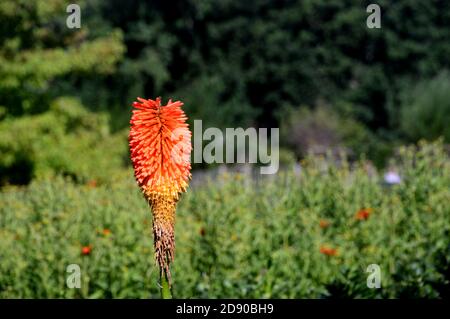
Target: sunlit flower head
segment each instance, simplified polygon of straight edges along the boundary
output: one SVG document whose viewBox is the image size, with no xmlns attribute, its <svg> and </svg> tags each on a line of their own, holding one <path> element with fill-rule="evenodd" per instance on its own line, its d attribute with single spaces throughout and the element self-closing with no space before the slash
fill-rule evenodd
<svg viewBox="0 0 450 319">
<path fill-rule="evenodd" d="M 155 100 L 138 98 L 138 102 L 133 103 L 134 108 L 131 120 L 131 127 L 129 135 L 129 141 L 131 156 L 137 182 L 147 196 L 153 193 L 177 195 L 186 190 L 190 176 L 191 133 L 186 122 L 187 118 L 181 107 L 183 103 L 179 101 L 173 102 L 169 100 L 167 105 L 161 105 L 161 98 Z"/>
<path fill-rule="evenodd" d="M 132 163 L 136 180 L 152 208 L 155 257 L 161 271 L 164 272 L 170 283 L 170 264 L 174 258 L 175 241 L 174 230 L 176 205 L 179 199 L 180 194 L 187 190 L 190 173 L 191 133 L 186 122 L 187 118 L 181 107 L 183 103 L 179 101 L 173 102 L 169 100 L 167 105 L 161 105 L 161 98 L 155 100 L 138 98 L 138 102 L 133 103 L 134 108 L 130 124 L 129 143 Z"/>
</svg>

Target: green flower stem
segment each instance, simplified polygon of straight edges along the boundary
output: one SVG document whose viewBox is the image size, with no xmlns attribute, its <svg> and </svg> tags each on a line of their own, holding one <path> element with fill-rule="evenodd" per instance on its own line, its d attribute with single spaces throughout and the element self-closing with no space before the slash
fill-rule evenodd
<svg viewBox="0 0 450 319">
<path fill-rule="evenodd" d="M 167 276 L 164 270 L 161 270 L 160 273 L 160 278 L 161 294 L 161 298 L 164 299 L 172 299 L 171 289 L 169 285 L 169 283 L 167 279 Z"/>
</svg>

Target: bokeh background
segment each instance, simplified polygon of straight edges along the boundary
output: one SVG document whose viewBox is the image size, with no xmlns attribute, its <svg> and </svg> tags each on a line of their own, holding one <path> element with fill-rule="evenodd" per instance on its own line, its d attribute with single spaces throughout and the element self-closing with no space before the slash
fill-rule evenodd
<svg viewBox="0 0 450 319">
<path fill-rule="evenodd" d="M 253 167 L 195 164 L 191 189 L 179 204 L 177 226 L 177 252 L 173 273 L 175 297 L 336 298 L 449 297 L 450 263 L 450 166 L 449 162 L 450 118 L 450 3 L 444 0 L 416 1 L 375 1 L 381 8 L 381 29 L 369 29 L 366 25 L 368 1 L 336 0 L 275 1 L 201 0 L 159 1 L 81 0 L 81 29 L 69 29 L 66 25 L 68 0 L 1 0 L 0 13 L 0 297 L 145 298 L 158 296 L 157 271 L 152 259 L 151 214 L 133 179 L 127 143 L 131 104 L 138 97 L 182 100 L 191 125 L 195 119 L 203 119 L 203 127 L 280 127 L 280 173 L 267 177 L 255 176 Z M 66 266 L 75 263 L 82 268 L 82 289 L 68 289 Z M 367 288 L 367 265 L 379 264 L 382 271 L 382 289 Z"/>
</svg>

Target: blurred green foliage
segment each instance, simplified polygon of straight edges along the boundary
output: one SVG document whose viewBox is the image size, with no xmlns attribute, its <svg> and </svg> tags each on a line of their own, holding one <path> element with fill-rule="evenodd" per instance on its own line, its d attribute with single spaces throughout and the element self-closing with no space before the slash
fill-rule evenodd
<svg viewBox="0 0 450 319">
<path fill-rule="evenodd" d="M 58 98 L 51 103 L 49 111 L 41 114 L 23 117 L 13 120 L 6 120 L 0 123 L 0 185 L 9 184 L 27 184 L 34 178 L 41 178 L 57 174 L 70 177 L 79 182 L 85 182 L 92 179 L 103 181 L 109 180 L 117 170 L 128 164 L 127 131 L 110 134 L 107 114 L 95 114 L 86 110 L 78 101 L 72 98 Z"/>
<path fill-rule="evenodd" d="M 60 95 L 60 87 L 64 81 L 74 81 L 94 75 L 100 76 L 113 73 L 115 65 L 122 55 L 125 49 L 121 39 L 121 31 L 113 30 L 103 37 L 90 38 L 88 27 L 81 29 L 70 29 L 66 27 L 66 7 L 69 2 L 61 0 L 42 1 L 14 0 L 4 0 L 0 5 L 0 104 L 3 108 L 2 117 L 7 117 L 38 113 L 46 111 L 53 97 Z"/>
<path fill-rule="evenodd" d="M 418 141 L 421 137 L 434 138 L 443 135 L 448 142 L 447 108 L 448 75 L 430 81 L 442 70 L 449 69 L 450 43 L 450 10 L 448 2 L 437 0 L 422 2 L 380 0 L 382 29 L 370 29 L 366 27 L 368 1 L 343 0 L 276 1 L 258 0 L 250 2 L 234 0 L 220 2 L 183 0 L 174 3 L 158 0 L 148 2 L 136 0 L 78 1 L 81 7 L 81 29 L 69 29 L 66 25 L 68 0 L 4 0 L 0 4 L 0 137 L 5 152 L 0 159 L 0 177 L 2 184 L 31 180 L 19 175 L 38 176 L 43 171 L 73 175 L 76 180 L 84 180 L 92 170 L 80 167 L 94 167 L 99 158 L 85 159 L 59 146 L 67 142 L 53 143 L 59 131 L 52 130 L 53 138 L 37 122 L 48 121 L 55 116 L 51 107 L 58 98 L 76 97 L 80 106 L 93 112 L 89 117 L 102 119 L 107 113 L 109 129 L 113 133 L 123 134 L 129 123 L 131 103 L 138 96 L 182 99 L 190 121 L 202 118 L 204 127 L 280 127 L 285 133 L 283 155 L 284 160 L 307 153 L 299 146 L 298 127 L 311 131 L 302 139 L 321 131 L 327 135 L 333 147 L 344 148 L 357 157 L 364 153 L 380 167 L 396 146 L 406 140 Z M 44 153 L 67 158 L 62 161 L 25 153 L 34 146 L 12 146 L 11 135 L 21 126 L 28 126 L 27 134 L 53 142 Z M 91 131 L 104 128 L 85 127 L 86 133 L 78 132 L 76 145 L 89 147 L 97 137 L 100 145 L 108 144 L 107 137 Z M 109 166 L 122 162 L 122 150 L 111 159 Z M 18 143 L 29 143 L 30 137 L 20 137 Z M 298 115 L 292 117 L 285 109 L 295 109 Z M 413 96 L 414 104 L 404 96 Z M 328 105 L 325 114 L 322 105 Z M 416 81 L 423 83 L 417 88 Z"/>
<path fill-rule="evenodd" d="M 443 136 L 446 141 L 450 141 L 450 72 L 443 72 L 430 81 L 423 81 L 419 83 L 412 89 L 405 90 L 403 100 L 401 111 L 401 117 L 400 122 L 403 133 L 413 141 L 421 138 L 434 139 Z"/>
<path fill-rule="evenodd" d="M 186 101 L 186 107 L 190 114 L 209 112 L 203 119 L 209 125 L 221 127 L 255 123 L 264 126 L 283 125 L 273 117 L 278 108 L 286 104 L 292 106 L 306 105 L 315 106 L 318 99 L 324 99 L 331 105 L 344 101 L 358 110 L 358 118 L 374 130 L 389 127 L 390 119 L 389 104 L 397 101 L 399 88 L 404 81 L 435 76 L 442 68 L 449 68 L 450 42 L 450 8 L 448 2 L 439 0 L 421 2 L 380 0 L 382 19 L 382 29 L 370 29 L 366 27 L 366 6 L 372 1 L 344 0 L 276 1 L 259 0 L 248 2 L 235 0 L 225 1 L 204 1 L 184 0 L 174 3 L 158 0 L 149 2 L 112 0 L 107 2 L 94 2 L 90 5 L 92 12 L 99 13 L 106 25 L 122 29 L 128 50 L 123 67 L 118 72 L 123 75 L 115 84 L 125 105 L 143 91 L 150 95 L 176 96 Z"/>
<path fill-rule="evenodd" d="M 361 161 L 351 166 L 344 159 L 338 167 L 325 158 L 307 158 L 299 175 L 289 172 L 264 180 L 254 181 L 242 175 L 228 174 L 189 190 L 178 205 L 176 231 L 176 256 L 173 266 L 173 296 L 183 298 L 271 298 L 301 297 L 320 298 L 390 298 L 411 297 L 444 298 L 449 296 L 450 264 L 450 212 L 449 207 L 450 161 L 441 144 L 421 144 L 418 152 L 414 147 L 401 149 L 397 165 L 403 182 L 390 187 L 384 186 L 381 172 L 370 170 L 367 162 Z M 35 182 L 24 188 L 12 186 L 0 195 L 0 297 L 20 297 L 145 298 L 159 296 L 158 273 L 153 257 L 150 210 L 135 184 L 131 172 L 127 170 L 112 183 L 79 185 L 61 177 Z M 78 264 L 81 268 L 81 289 L 68 289 L 66 283 L 68 264 Z M 366 269 L 371 263 L 381 266 L 381 289 L 368 289 Z M 373 209 L 367 219 L 355 218 L 359 209 Z M 322 247 L 336 248 L 336 255 L 321 254 Z M 91 254 L 82 255 L 82 246 L 90 246 Z"/>
<path fill-rule="evenodd" d="M 448 143 L 449 102 L 450 10 L 448 1 L 434 0 L 423 2 L 378 0 L 382 10 L 382 29 L 367 29 L 366 24 L 368 1 L 345 0 L 219 1 L 198 1 L 80 0 L 82 29 L 66 28 L 68 0 L 4 0 L 0 1 L 0 241 L 0 297 L 157 297 L 157 270 L 153 265 L 150 212 L 131 177 L 126 139 L 132 101 L 138 96 L 182 99 L 190 120 L 203 119 L 203 127 L 281 127 L 280 162 L 288 167 L 319 145 L 333 158 L 309 157 L 299 173 L 286 172 L 256 182 L 239 175 L 226 175 L 191 190 L 179 204 L 177 230 L 177 258 L 174 265 L 175 297 L 448 297 L 450 259 L 449 198 L 449 160 L 441 144 L 423 146 L 418 152 L 403 148 L 394 164 L 401 170 L 402 184 L 387 188 L 378 172 L 366 160 L 352 162 L 364 153 L 380 167 L 396 146 L 404 142 L 441 137 Z M 82 290 L 66 288 L 66 266 L 75 262 L 82 267 Z M 365 268 L 374 262 L 382 266 L 382 289 L 367 289 Z M 374 209 L 368 220 L 355 220 L 355 212 L 368 206 Z M 337 256 L 322 255 L 320 247 L 336 248 Z M 92 244 L 92 253 L 83 257 L 80 247 Z M 341 149 L 351 155 L 351 164 L 341 158 Z M 321 229 L 320 220 L 330 225 Z"/>
<path fill-rule="evenodd" d="M 66 7 L 69 2 L 60 0 L 42 1 L 17 1 L 8 0 L 0 2 L 0 177 L 0 185 L 9 184 L 26 184 L 33 178 L 58 174 L 70 176 L 79 181 L 90 179 L 103 179 L 112 174 L 112 169 L 117 169 L 124 165 L 127 152 L 125 133 L 110 134 L 110 115 L 104 112 L 94 113 L 87 111 L 78 98 L 70 97 L 77 96 L 77 88 L 73 84 L 82 79 L 101 78 L 114 73 L 115 67 L 125 51 L 120 30 L 111 30 L 103 36 L 91 36 L 87 27 L 73 30 L 66 28 Z"/>
</svg>

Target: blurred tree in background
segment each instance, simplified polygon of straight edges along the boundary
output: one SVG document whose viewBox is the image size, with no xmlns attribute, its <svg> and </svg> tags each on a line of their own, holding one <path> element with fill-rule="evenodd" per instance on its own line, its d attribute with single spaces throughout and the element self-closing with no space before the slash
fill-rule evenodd
<svg viewBox="0 0 450 319">
<path fill-rule="evenodd" d="M 13 121 L 41 121 L 43 112 L 56 112 L 50 107 L 56 98 L 75 96 L 79 100 L 67 99 L 82 108 L 89 108 L 84 117 L 105 116 L 108 132 L 103 138 L 115 138 L 115 133 L 123 137 L 129 121 L 131 103 L 137 96 L 175 98 L 183 100 L 191 120 L 202 119 L 205 126 L 228 127 L 246 126 L 267 127 L 281 127 L 288 138 L 282 140 L 283 146 L 298 156 L 304 154 L 297 146 L 306 144 L 304 134 L 295 133 L 306 129 L 311 137 L 311 124 L 331 138 L 325 144 L 336 144 L 352 150 L 356 154 L 365 153 L 381 163 L 389 149 L 403 141 L 444 135 L 448 141 L 445 122 L 434 125 L 432 133 L 419 127 L 420 123 L 415 121 L 430 104 L 438 114 L 446 113 L 444 84 L 426 84 L 449 66 L 450 46 L 450 2 L 443 0 L 432 0 L 423 2 L 380 0 L 382 28 L 369 30 L 366 25 L 368 1 L 344 0 L 257 0 L 249 2 L 235 0 L 125 1 L 76 1 L 81 5 L 82 29 L 69 29 L 65 26 L 67 1 L 59 0 L 40 1 L 6 0 L 0 3 L 0 135 L 1 160 L 0 169 L 4 183 L 11 182 L 11 174 L 27 155 L 25 149 L 12 149 L 6 136 L 11 129 L 22 125 Z M 74 133 L 66 127 L 63 134 L 47 148 L 60 148 L 67 136 Z M 30 122 L 29 134 L 47 135 Z M 97 134 L 97 126 L 86 128 L 86 134 Z M 293 113 L 304 119 L 292 124 Z M 422 127 L 426 127 L 435 118 L 428 118 Z M 63 165 L 62 171 L 72 172 L 71 168 Z M 416 101 L 413 94 L 422 94 Z M 408 104 L 414 109 L 408 113 Z"/>
<path fill-rule="evenodd" d="M 198 105 L 188 105 L 194 112 L 205 113 L 204 109 L 212 108 L 228 116 L 219 118 L 221 124 L 252 123 L 263 125 L 278 124 L 273 112 L 286 103 L 292 106 L 307 105 L 314 106 L 318 99 L 324 99 L 333 104 L 341 100 L 354 104 L 358 118 L 375 130 L 381 127 L 389 127 L 389 104 L 396 105 L 398 88 L 405 82 L 434 76 L 443 68 L 449 68 L 450 40 L 450 7 L 447 1 L 429 1 L 425 3 L 405 1 L 377 1 L 382 9 L 382 29 L 370 29 L 366 27 L 366 6 L 370 3 L 351 0 L 277 1 L 259 0 L 250 2 L 234 1 L 197 1 L 187 0 L 170 3 L 163 1 L 119 1 L 97 2 L 98 11 L 111 26 L 123 29 L 128 52 L 121 71 L 130 81 L 126 87 L 122 77 L 119 85 L 128 94 L 121 94 L 127 103 L 139 92 L 157 93 L 175 92 L 190 102 L 190 93 L 199 92 L 205 99 L 193 98 Z"/>
<path fill-rule="evenodd" d="M 121 57 L 125 49 L 121 40 L 121 35 L 120 31 L 114 31 L 103 37 L 90 37 L 88 26 L 80 29 L 69 29 L 66 25 L 66 1 L 60 0 L 43 1 L 13 0 L 5 0 L 0 5 L 0 89 L 2 93 L 0 97 L 0 103 L 3 117 L 14 117 L 26 114 L 35 114 L 48 110 L 49 102 L 56 96 L 61 95 L 61 83 L 70 82 L 74 83 L 93 76 L 100 77 L 113 73 L 115 64 Z M 70 92 L 76 95 L 76 89 Z"/>
<path fill-rule="evenodd" d="M 57 173 L 72 176 L 77 180 L 99 178 L 108 174 L 112 163 L 118 164 L 122 158 L 116 154 L 126 149 L 125 139 L 113 149 L 111 143 L 118 138 L 110 135 L 107 115 L 89 113 L 77 99 L 63 97 L 78 95 L 79 87 L 114 74 L 116 65 L 125 51 L 120 30 L 111 30 L 103 36 L 91 36 L 87 26 L 80 29 L 70 29 L 66 27 L 66 11 L 67 1 L 57 0 L 45 1 L 7 0 L 0 3 L 0 150 L 0 183 L 26 184 L 34 177 Z"/>
</svg>

